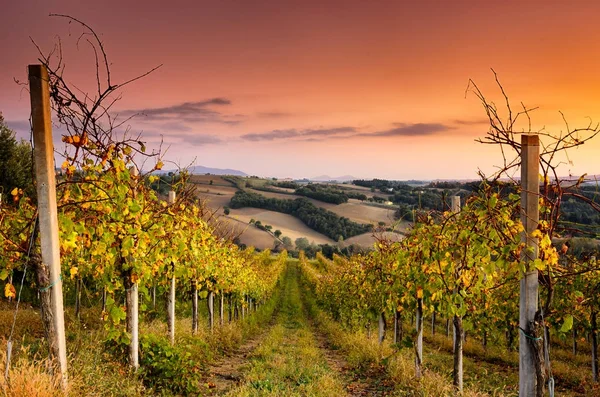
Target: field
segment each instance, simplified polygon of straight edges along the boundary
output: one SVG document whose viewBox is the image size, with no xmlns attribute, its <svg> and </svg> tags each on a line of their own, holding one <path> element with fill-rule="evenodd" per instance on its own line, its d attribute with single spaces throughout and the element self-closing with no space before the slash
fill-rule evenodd
<svg viewBox="0 0 600 397">
<path fill-rule="evenodd" d="M 246 224 L 252 219 L 259 221 L 264 225 L 269 225 L 273 226 L 272 231 L 279 230 L 282 232 L 282 236 L 290 237 L 294 242 L 297 238 L 304 237 L 308 238 L 309 242 L 313 242 L 317 244 L 334 244 L 335 242 L 327 237 L 311 229 L 299 220 L 293 216 L 276 212 L 252 208 L 244 208 L 232 210 L 228 218 L 234 219 Z M 246 235 L 242 235 L 242 242 L 249 244 L 246 239 Z M 254 226 L 250 225 L 250 228 L 256 229 Z M 260 231 L 266 234 L 268 232 Z"/>
<path fill-rule="evenodd" d="M 211 175 L 192 175 L 190 182 L 195 185 L 197 195 L 200 199 L 205 200 L 208 207 L 212 209 L 221 209 L 229 204 L 229 202 L 237 190 L 237 189 L 231 182 L 224 180 L 221 176 Z"/>
<path fill-rule="evenodd" d="M 348 203 L 339 204 L 339 205 L 327 203 L 317 200 L 296 195 L 278 193 L 261 191 L 254 191 L 264 196 L 281 199 L 289 199 L 304 198 L 310 201 L 317 206 L 333 212 L 342 217 L 345 217 L 359 223 L 368 223 L 377 225 L 380 221 L 388 225 L 394 222 L 394 209 L 387 209 L 369 205 L 368 203 L 363 203 L 355 199 L 350 199 Z"/>
<path fill-rule="evenodd" d="M 192 175 L 190 182 L 195 185 L 197 197 L 205 201 L 206 205 L 212 210 L 216 210 L 222 221 L 228 222 L 240 234 L 240 241 L 249 246 L 254 246 L 261 249 L 272 248 L 275 240 L 273 236 L 267 232 L 248 225 L 251 219 L 259 220 L 264 224 L 273 226 L 272 231 L 280 230 L 283 236 L 290 237 L 294 242 L 297 238 L 304 237 L 316 244 L 337 244 L 332 239 L 307 227 L 304 223 L 292 216 L 272 211 L 251 208 L 233 209 L 228 217 L 224 215 L 223 208 L 228 206 L 231 199 L 238 189 L 234 184 L 217 175 Z M 394 224 L 394 209 L 359 201 L 351 198 L 348 203 L 336 205 L 309 198 L 305 198 L 317 206 L 333 212 L 339 216 L 347 218 L 355 222 L 376 225 L 382 223 L 388 226 Z M 292 189 L 269 186 L 269 189 L 281 191 L 281 193 L 251 189 L 249 190 L 267 197 L 288 200 L 292 200 L 303 196 L 294 195 Z M 356 244 L 366 247 L 371 247 L 376 240 L 370 233 L 351 238 L 343 245 Z M 370 189 L 352 185 L 339 184 L 340 189 L 372 195 Z M 261 179 L 251 179 L 252 186 L 263 187 L 268 181 Z M 396 225 L 398 231 L 402 232 L 407 226 L 403 224 Z M 385 234 L 385 236 L 396 238 L 396 234 Z"/>
</svg>

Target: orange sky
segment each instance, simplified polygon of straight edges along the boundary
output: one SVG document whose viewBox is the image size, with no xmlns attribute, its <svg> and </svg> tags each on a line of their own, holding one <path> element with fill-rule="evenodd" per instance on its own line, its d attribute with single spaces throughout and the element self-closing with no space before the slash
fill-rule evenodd
<svg viewBox="0 0 600 397">
<path fill-rule="evenodd" d="M 20 131 L 28 113 L 28 96 L 12 79 L 25 79 L 26 65 L 37 60 L 29 35 L 48 50 L 58 34 L 63 38 L 68 66 L 66 75 L 82 86 L 89 86 L 93 72 L 89 50 L 82 46 L 78 50 L 72 45 L 80 30 L 60 19 L 47 17 L 49 12 L 66 13 L 86 21 L 102 34 L 116 79 L 126 79 L 162 63 L 162 69 L 126 89 L 118 108 L 121 112 L 144 111 L 131 125 L 135 131 L 142 130 L 150 142 L 157 141 L 161 133 L 171 146 L 165 159 L 214 167 L 239 169 L 251 174 L 282 177 L 311 177 L 324 174 L 395 179 L 473 178 L 479 168 L 489 173 L 501 160 L 498 149 L 473 142 L 486 132 L 485 116 L 474 95 L 465 95 L 468 79 L 472 77 L 490 98 L 499 100 L 490 67 L 497 71 L 516 108 L 520 101 L 542 108 L 533 115 L 534 125 L 552 131 L 565 130 L 558 111 L 562 109 L 572 126 L 586 125 L 588 117 L 600 121 L 600 54 L 596 50 L 600 35 L 593 18 L 600 10 L 596 2 L 522 1 L 489 2 L 473 1 L 244 1 L 120 1 L 34 0 L 3 4 L 0 31 L 0 109 L 11 126 Z M 565 167 L 562 172 L 600 174 L 596 153 L 600 150 L 600 138 L 571 154 L 574 164 Z"/>
</svg>

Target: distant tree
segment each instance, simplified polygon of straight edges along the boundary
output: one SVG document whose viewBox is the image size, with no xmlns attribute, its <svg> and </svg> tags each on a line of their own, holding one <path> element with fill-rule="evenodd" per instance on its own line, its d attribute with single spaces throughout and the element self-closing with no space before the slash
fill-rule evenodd
<svg viewBox="0 0 600 397">
<path fill-rule="evenodd" d="M 278 238 L 281 236 L 282 232 L 279 230 L 275 230 L 274 233 L 275 237 Z"/>
<path fill-rule="evenodd" d="M 251 223 L 251 225 L 255 223 L 256 222 L 252 217 L 249 222 L 250 225 Z"/>
<path fill-rule="evenodd" d="M 271 231 L 272 229 L 272 225 L 264 225 L 264 229 L 268 231 Z"/>
<path fill-rule="evenodd" d="M 311 245 L 306 237 L 300 237 L 295 240 L 295 243 L 296 249 L 306 251 L 306 249 Z"/>
<path fill-rule="evenodd" d="M 15 132 L 7 126 L 1 114 L 0 115 L 0 193 L 3 193 L 3 200 L 9 197 L 10 192 L 15 188 L 23 189 L 29 196 L 33 196 L 35 192 L 32 179 L 32 168 L 31 145 L 23 140 L 17 141 Z"/>
<path fill-rule="evenodd" d="M 226 206 L 224 206 L 223 209 L 223 211 L 225 215 L 229 215 L 230 213 L 230 208 Z"/>
<path fill-rule="evenodd" d="M 283 242 L 284 247 L 287 251 L 291 251 L 294 247 L 291 238 L 286 236 L 284 236 L 281 238 L 282 244 Z"/>
<path fill-rule="evenodd" d="M 213 181 L 212 178 L 209 182 L 209 185 L 213 185 Z"/>
</svg>

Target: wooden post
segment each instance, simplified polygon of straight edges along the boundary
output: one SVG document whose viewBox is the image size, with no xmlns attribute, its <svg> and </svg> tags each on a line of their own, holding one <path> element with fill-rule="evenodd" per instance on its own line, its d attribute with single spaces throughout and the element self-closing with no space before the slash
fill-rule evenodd
<svg viewBox="0 0 600 397">
<path fill-rule="evenodd" d="M 198 296 L 197 281 L 193 279 L 192 284 L 192 335 L 196 335 L 198 331 Z"/>
<path fill-rule="evenodd" d="M 105 312 L 106 310 L 106 309 L 107 291 L 105 286 L 103 286 L 102 295 L 102 312 Z"/>
<path fill-rule="evenodd" d="M 453 384 L 458 391 L 462 393 L 463 387 L 463 354 L 464 332 L 462 320 L 462 316 L 455 315 L 453 319 Z M 459 213 L 461 208 L 460 196 L 452 196 L 451 200 L 451 209 L 453 213 Z M 456 290 L 454 292 L 456 295 Z"/>
<path fill-rule="evenodd" d="M 209 322 L 210 331 L 212 332 L 214 327 L 214 293 L 215 292 L 211 291 L 208 294 L 207 299 Z"/>
<path fill-rule="evenodd" d="M 436 315 L 435 311 L 433 311 L 431 317 L 431 335 L 434 336 L 435 334 L 435 329 Z"/>
<path fill-rule="evenodd" d="M 220 296 L 220 308 L 219 306 L 220 312 L 220 326 L 223 326 L 224 324 L 224 295 L 223 291 L 221 291 Z"/>
<path fill-rule="evenodd" d="M 156 309 L 156 283 L 154 283 L 152 289 L 152 295 L 153 309 Z"/>
<path fill-rule="evenodd" d="M 385 338 L 386 324 L 385 317 L 383 312 L 380 312 L 378 320 L 378 331 L 379 343 L 382 344 Z"/>
<path fill-rule="evenodd" d="M 416 322 L 417 340 L 416 352 L 415 363 L 415 378 L 420 379 L 422 375 L 423 344 L 423 298 L 417 298 Z"/>
<path fill-rule="evenodd" d="M 530 332 L 530 324 L 533 324 L 538 307 L 538 270 L 529 264 L 538 257 L 538 238 L 532 237 L 532 233 L 537 229 L 539 220 L 539 137 L 535 135 L 521 135 L 521 221 L 524 227 L 520 242 L 526 243 L 526 249 L 522 250 L 521 259 L 525 261 L 526 272 L 520 282 L 520 318 L 519 325 L 522 330 L 519 334 L 519 396 L 524 397 L 536 396 L 537 383 L 535 361 L 535 353 L 524 332 Z"/>
<path fill-rule="evenodd" d="M 593 381 L 598 383 L 598 357 L 597 352 L 598 348 L 597 333 L 597 314 L 595 309 L 592 309 L 591 314 L 591 345 L 592 367 Z"/>
<path fill-rule="evenodd" d="M 75 315 L 78 320 L 81 320 L 81 312 L 80 314 L 81 308 L 81 296 L 82 282 L 81 278 L 78 277 L 76 281 L 75 300 Z"/>
<path fill-rule="evenodd" d="M 172 270 L 170 282 L 170 287 L 167 299 L 168 311 L 168 323 L 169 337 L 172 346 L 175 342 L 175 278 L 175 266 L 174 262 L 171 262 L 172 266 Z M 173 205 L 176 199 L 176 195 L 174 191 L 168 191 L 168 204 Z"/>
<path fill-rule="evenodd" d="M 136 371 L 139 367 L 139 295 L 138 284 L 132 282 L 130 271 L 128 271 L 124 277 L 124 285 L 126 292 L 125 300 L 127 312 L 126 315 L 126 324 L 127 332 L 131 335 L 131 339 L 129 349 L 129 354 L 130 366 Z M 138 178 L 139 172 L 136 166 L 132 166 L 130 169 L 131 178 Z M 136 194 L 135 189 L 133 193 L 134 197 Z"/>
<path fill-rule="evenodd" d="M 464 333 L 461 316 L 455 315 L 453 319 L 454 328 L 455 332 L 454 342 L 453 373 L 453 384 L 458 391 L 462 393 L 463 389 L 463 343 Z"/>
<path fill-rule="evenodd" d="M 52 328 L 47 330 L 49 339 L 51 356 L 58 362 L 58 368 L 63 387 L 67 388 L 67 367 L 63 301 L 59 239 L 54 158 L 54 151 L 52 137 L 49 86 L 49 77 L 46 67 L 41 65 L 29 65 L 28 70 L 30 89 L 31 111 L 34 145 L 34 159 L 38 204 L 39 224 L 41 247 L 41 263 L 36 271 L 44 273 L 45 278 L 49 280 L 49 285 L 38 285 L 48 290 L 50 307 L 43 311 L 43 315 L 49 320 L 48 325 Z"/>
</svg>

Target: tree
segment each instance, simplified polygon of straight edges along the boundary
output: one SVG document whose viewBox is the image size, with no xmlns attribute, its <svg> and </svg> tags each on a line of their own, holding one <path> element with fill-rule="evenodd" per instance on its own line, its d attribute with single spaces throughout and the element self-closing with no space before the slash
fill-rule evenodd
<svg viewBox="0 0 600 397">
<path fill-rule="evenodd" d="M 278 238 L 281 236 L 282 232 L 279 230 L 275 230 L 274 233 L 275 237 Z"/>
<path fill-rule="evenodd" d="M 283 244 L 286 250 L 289 251 L 293 250 L 293 245 L 292 241 L 290 237 L 285 236 L 281 238 Z"/>
<path fill-rule="evenodd" d="M 306 237 L 300 237 L 302 238 L 297 238 L 295 241 L 295 245 L 298 250 L 305 250 L 311 245 Z"/>
<path fill-rule="evenodd" d="M 230 208 L 226 206 L 224 208 L 223 206 L 223 211 L 225 215 L 229 215 L 230 213 Z"/>
<path fill-rule="evenodd" d="M 35 194 L 32 181 L 32 161 L 31 148 L 30 144 L 23 140 L 17 141 L 15 132 L 10 129 L 5 122 L 0 113 L 0 191 L 6 199 L 11 191 L 15 188 L 21 189 L 31 197 Z"/>
</svg>

